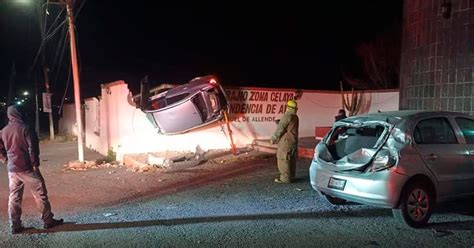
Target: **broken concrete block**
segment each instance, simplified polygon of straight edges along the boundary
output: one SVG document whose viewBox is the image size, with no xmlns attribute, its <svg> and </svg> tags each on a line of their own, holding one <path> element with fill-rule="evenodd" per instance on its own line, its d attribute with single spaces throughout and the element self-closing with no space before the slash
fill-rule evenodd
<svg viewBox="0 0 474 248">
<path fill-rule="evenodd" d="M 153 155 L 154 154 L 148 154 L 148 164 L 156 166 L 160 166 L 164 164 L 166 159 L 162 157 L 158 157 Z"/>
</svg>

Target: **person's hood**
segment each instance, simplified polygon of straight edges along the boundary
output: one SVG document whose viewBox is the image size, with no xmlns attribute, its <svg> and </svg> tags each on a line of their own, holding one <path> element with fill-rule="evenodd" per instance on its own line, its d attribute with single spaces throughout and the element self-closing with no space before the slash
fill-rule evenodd
<svg viewBox="0 0 474 248">
<path fill-rule="evenodd" d="M 24 116 L 16 106 L 10 106 L 7 108 L 7 112 L 8 120 L 14 122 L 23 122 L 24 120 Z"/>
</svg>

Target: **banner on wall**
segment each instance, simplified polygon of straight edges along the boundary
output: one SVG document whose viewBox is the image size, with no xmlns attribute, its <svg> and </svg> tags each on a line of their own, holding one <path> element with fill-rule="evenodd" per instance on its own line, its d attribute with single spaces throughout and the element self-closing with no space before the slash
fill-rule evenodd
<svg viewBox="0 0 474 248">
<path fill-rule="evenodd" d="M 287 91 L 274 91 L 254 89 L 249 90 L 237 89 L 228 89 L 225 90 L 230 102 L 229 107 L 229 116 L 231 121 L 236 122 L 274 122 L 281 117 L 286 110 L 286 104 L 288 100 L 294 99 L 295 95 L 295 92 Z"/>
</svg>

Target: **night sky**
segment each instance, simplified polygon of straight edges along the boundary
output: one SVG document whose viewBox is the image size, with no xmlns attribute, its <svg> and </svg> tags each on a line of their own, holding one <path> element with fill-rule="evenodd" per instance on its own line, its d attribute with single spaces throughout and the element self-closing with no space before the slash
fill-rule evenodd
<svg viewBox="0 0 474 248">
<path fill-rule="evenodd" d="M 376 35 L 386 31 L 395 23 L 401 24 L 402 0 L 362 0 L 302 2 L 290 1 L 261 3 L 240 1 L 198 2 L 193 3 L 172 1 L 165 2 L 145 1 L 82 0 L 76 2 L 75 11 L 85 1 L 77 19 L 78 42 L 81 67 L 81 86 L 83 98 L 98 95 L 100 90 L 99 84 L 122 79 L 129 83 L 133 93 L 138 93 L 139 81 L 144 75 L 148 75 L 152 84 L 167 83 L 184 83 L 195 77 L 210 74 L 218 75 L 224 86 L 252 86 L 315 89 L 338 89 L 341 78 L 341 66 L 354 64 L 354 49 L 359 43 L 373 39 Z M 14 5 L 4 0 L 0 0 L 0 69 L 1 97 L 6 96 L 13 60 L 16 66 L 15 88 L 34 88 L 34 80 L 42 81 L 38 68 L 30 70 L 41 40 L 37 13 L 35 7 Z M 56 101 L 63 95 L 70 61 L 67 47 L 61 66 L 52 66 L 58 63 L 56 52 L 62 36 L 60 31 L 47 44 L 47 55 L 46 62 L 55 69 L 51 71 L 52 85 Z M 49 24 L 53 21 L 59 11 L 59 6 L 50 6 Z M 67 95 L 72 96 L 71 87 Z M 61 68 L 57 78 L 57 68 Z"/>
</svg>

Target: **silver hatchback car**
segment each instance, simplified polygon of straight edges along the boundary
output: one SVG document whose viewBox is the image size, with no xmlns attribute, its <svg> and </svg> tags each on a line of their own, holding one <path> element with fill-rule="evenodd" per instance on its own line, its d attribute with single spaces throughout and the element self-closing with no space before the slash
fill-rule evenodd
<svg viewBox="0 0 474 248">
<path fill-rule="evenodd" d="M 456 198 L 474 195 L 474 117 L 462 113 L 438 111 L 396 111 L 392 112 L 376 113 L 351 117 L 336 122 L 321 142 L 316 146 L 314 156 L 310 168 L 310 181 L 313 188 L 323 194 L 331 204 L 343 204 L 348 201 L 392 209 L 394 217 L 402 223 L 415 228 L 426 225 L 436 203 Z"/>
<path fill-rule="evenodd" d="M 154 96 L 150 97 L 147 106 L 143 109 L 148 118 L 161 134 L 177 134 L 186 132 L 218 121 L 224 118 L 224 114 L 227 110 L 228 104 L 228 99 L 225 92 L 222 87 L 217 81 L 216 76 L 209 76 L 199 77 L 195 78 L 188 83 L 168 90 L 160 93 Z"/>
</svg>

